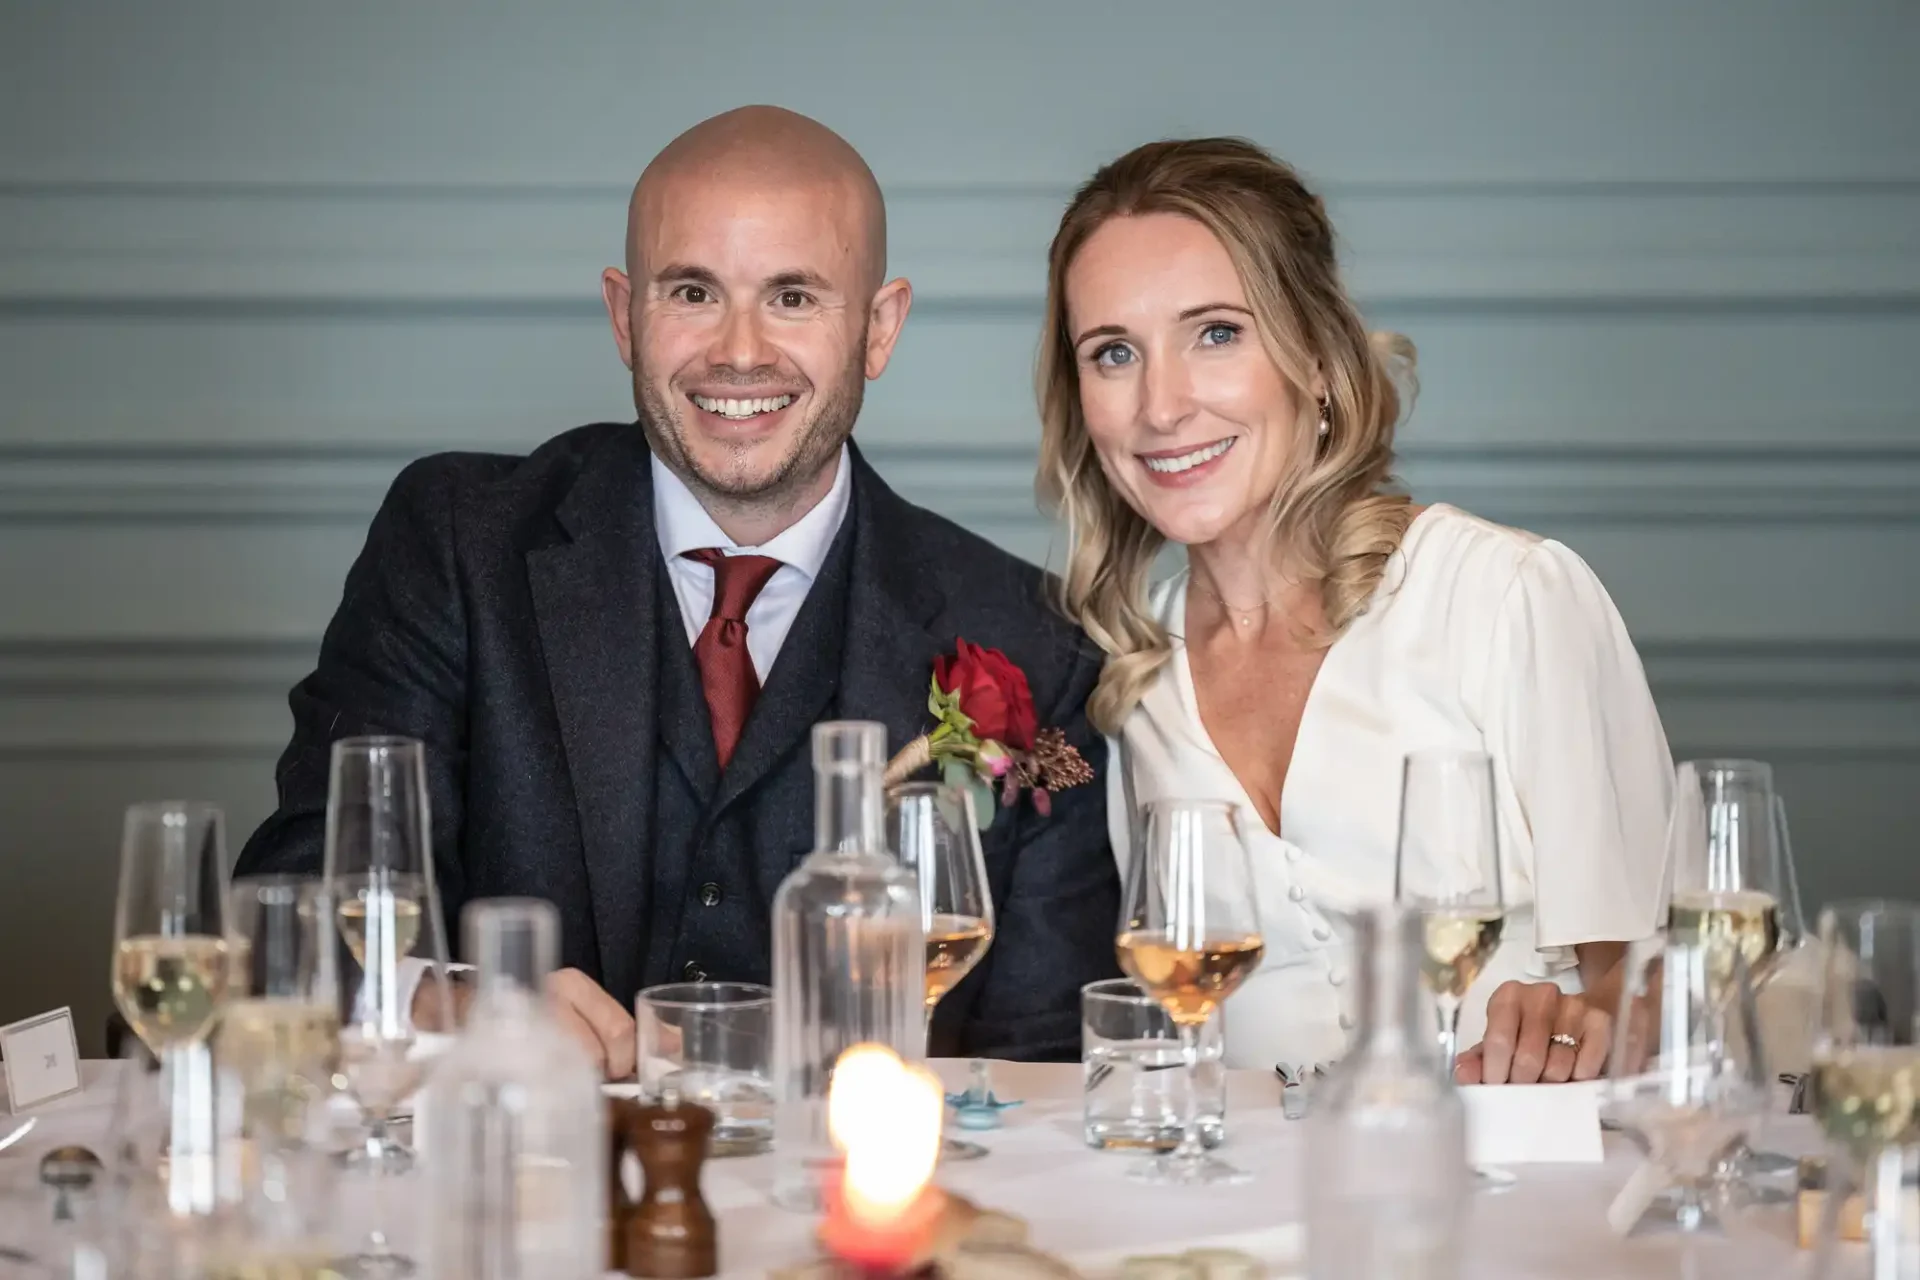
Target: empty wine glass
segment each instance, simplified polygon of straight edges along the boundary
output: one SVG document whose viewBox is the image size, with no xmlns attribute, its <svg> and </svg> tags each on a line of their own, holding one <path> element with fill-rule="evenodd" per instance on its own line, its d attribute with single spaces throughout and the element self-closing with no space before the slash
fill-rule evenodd
<svg viewBox="0 0 1920 1280">
<path fill-rule="evenodd" d="M 1396 866 L 1396 902 L 1422 916 L 1422 976 L 1435 1004 L 1442 1070 L 1450 1076 L 1458 1053 L 1458 1029 L 1463 1001 L 1500 946 L 1507 912 L 1500 861 L 1492 758 L 1481 751 L 1433 749 L 1409 753 L 1404 760 Z M 1505 1190 L 1517 1181 L 1509 1171 L 1475 1167 L 1475 1187 L 1488 1191 Z"/>
<path fill-rule="evenodd" d="M 888 846 L 917 874 L 926 942 L 925 1003 L 930 1050 L 932 1016 L 939 1002 L 978 964 L 991 945 L 994 931 L 994 913 L 970 790 L 941 783 L 904 783 L 890 790 L 886 815 Z M 943 1139 L 942 1156 L 946 1159 L 973 1159 L 987 1154 L 983 1146 L 950 1138 Z"/>
<path fill-rule="evenodd" d="M 1764 1058 L 1757 1038 L 1753 1000 L 1745 958 L 1695 934 L 1669 931 L 1631 945 L 1625 963 L 1621 999 L 1603 1097 L 1609 1118 L 1641 1142 L 1649 1161 L 1630 1183 L 1620 1211 L 1634 1234 L 1664 1233 L 1719 1234 L 1725 1189 L 1712 1178 L 1714 1165 L 1731 1145 L 1743 1139 L 1762 1113 L 1769 1093 Z"/>
<path fill-rule="evenodd" d="M 1177 1149 L 1137 1166 L 1131 1176 L 1148 1182 L 1193 1185 L 1241 1182 L 1249 1175 L 1207 1154 L 1197 1112 L 1201 1089 L 1198 1079 L 1201 1029 L 1231 994 L 1257 969 L 1265 953 L 1250 860 L 1238 814 L 1229 803 L 1208 801 L 1161 800 L 1145 805 L 1145 840 L 1128 868 L 1116 946 L 1121 967 L 1164 1007 L 1178 1029 L 1188 1082 L 1182 1137 Z"/>
<path fill-rule="evenodd" d="M 428 1063 L 414 1011 L 422 1005 L 438 1006 L 434 1026 L 452 1026 L 452 1012 L 444 980 L 446 949 L 434 880 L 424 748 L 419 741 L 389 736 L 336 741 L 332 750 L 325 856 L 327 884 L 339 939 L 351 958 L 339 981 L 341 1073 L 369 1123 L 364 1143 L 349 1153 L 349 1163 L 376 1176 L 398 1175 L 412 1166 L 412 1153 L 389 1132 L 396 1108 L 418 1088 Z M 372 1229 L 365 1250 L 344 1262 L 360 1277 L 411 1275 L 415 1263 L 394 1251 L 382 1227 Z"/>
</svg>

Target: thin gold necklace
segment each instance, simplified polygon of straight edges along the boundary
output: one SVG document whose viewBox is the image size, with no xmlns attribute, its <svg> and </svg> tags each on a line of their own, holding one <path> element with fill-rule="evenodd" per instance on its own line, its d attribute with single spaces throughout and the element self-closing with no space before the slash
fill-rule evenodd
<svg viewBox="0 0 1920 1280">
<path fill-rule="evenodd" d="M 1227 602 L 1196 575 L 1190 579 L 1203 594 L 1217 603 L 1242 627 L 1250 626 L 1254 616 L 1264 609 L 1270 609 L 1275 602 L 1265 598 L 1257 605 L 1249 609 L 1241 609 Z"/>
</svg>

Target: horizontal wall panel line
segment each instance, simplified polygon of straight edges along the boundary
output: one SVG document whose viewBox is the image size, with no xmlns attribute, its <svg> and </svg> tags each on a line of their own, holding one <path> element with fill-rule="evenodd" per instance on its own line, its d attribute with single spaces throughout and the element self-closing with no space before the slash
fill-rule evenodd
<svg viewBox="0 0 1920 1280">
<path fill-rule="evenodd" d="M 1720 523 L 1920 523 L 1920 442 L 1910 449 L 1808 450 L 1761 446 L 1719 449 L 1549 449 L 1412 446 L 1404 451 L 1398 473 L 1417 498 L 1452 502 L 1501 520 L 1665 524 Z M 177 523 L 332 524 L 361 522 L 370 517 L 411 452 L 405 448 L 317 450 L 51 448 L 0 448 L 0 523 L 36 525 Z M 922 447 L 882 444 L 866 450 L 882 475 L 903 494 L 962 520 L 1044 522 L 1034 495 L 1035 449 L 1020 446 Z"/>
<path fill-rule="evenodd" d="M 99 309 L 183 306 L 508 309 L 594 310 L 599 271 L 621 259 L 626 194 L 619 188 L 255 188 L 215 185 L 80 187 L 0 184 L 0 304 L 47 314 L 60 305 Z M 1376 305 L 1499 308 L 1538 306 L 1869 308 L 1920 301 L 1920 182 L 1784 184 L 1359 184 L 1329 191 L 1332 213 L 1346 248 L 1348 280 L 1356 295 Z M 896 187 L 890 194 L 890 257 L 928 306 L 1026 315 L 1044 287 L 1044 256 L 1066 194 L 1060 188 L 958 184 L 952 188 Z"/>
</svg>

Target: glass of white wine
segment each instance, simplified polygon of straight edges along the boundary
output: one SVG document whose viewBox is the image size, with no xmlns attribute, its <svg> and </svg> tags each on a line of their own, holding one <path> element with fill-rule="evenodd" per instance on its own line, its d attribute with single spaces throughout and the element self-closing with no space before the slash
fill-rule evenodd
<svg viewBox="0 0 1920 1280">
<path fill-rule="evenodd" d="M 1745 1138 L 1764 1111 L 1770 1091 L 1763 1054 L 1758 1042 L 1755 1008 L 1744 955 L 1736 953 L 1723 973 L 1724 950 L 1695 934 L 1669 930 L 1629 947 L 1603 1099 L 1606 1116 L 1642 1144 L 1649 1162 L 1629 1183 L 1615 1207 L 1623 1220 L 1615 1225 L 1634 1234 L 1720 1234 L 1726 1187 L 1713 1179 L 1714 1167 L 1728 1149 Z"/>
<path fill-rule="evenodd" d="M 1690 760 L 1679 765 L 1667 839 L 1668 864 L 1672 878 L 1670 928 L 1677 936 L 1698 939 L 1716 951 L 1715 974 L 1730 974 L 1732 952 L 1741 954 L 1753 982 L 1759 982 L 1779 956 L 1796 942 L 1783 926 L 1782 903 L 1789 900 L 1791 876 L 1786 864 L 1771 768 L 1760 760 Z"/>
<path fill-rule="evenodd" d="M 428 1060 L 414 1014 L 424 1004 L 432 1007 L 432 1026 L 452 1027 L 453 1017 L 445 980 L 446 947 L 435 888 L 424 746 L 415 739 L 363 736 L 333 744 L 325 848 L 326 883 L 339 938 L 351 960 L 341 966 L 338 994 L 341 1013 L 339 1069 L 369 1125 L 363 1144 L 347 1153 L 348 1164 L 376 1175 L 399 1175 L 412 1166 L 412 1153 L 389 1132 L 396 1108 L 418 1089 Z M 395 1252 L 382 1229 L 374 1228 L 362 1253 L 342 1261 L 355 1276 L 384 1277 L 412 1274 L 414 1261 Z"/>
<path fill-rule="evenodd" d="M 1824 963 L 1809 1105 L 1843 1164 L 1846 1185 L 1829 1185 L 1814 1274 L 1832 1274 L 1837 1233 L 1837 1208 L 1850 1188 L 1864 1191 L 1866 1202 L 1899 1205 L 1912 1199 L 1911 1182 L 1903 1188 L 1902 1166 L 1911 1164 L 1911 1148 L 1920 1141 L 1920 905 L 1885 900 L 1831 903 L 1821 912 L 1818 932 Z M 1868 1214 L 1867 1235 L 1874 1262 L 1863 1275 L 1907 1275 L 1920 1240 L 1913 1239 L 1910 1215 L 1899 1211 Z"/>
<path fill-rule="evenodd" d="M 328 1149 L 328 1102 L 338 1058 L 337 944 L 330 902 L 321 878 L 274 875 L 237 880 L 231 888 L 229 918 L 232 993 L 213 1039 L 215 1068 L 240 1091 L 245 1176 L 239 1180 L 234 1214 L 205 1261 L 208 1280 L 242 1280 L 250 1276 L 327 1274 L 336 1168 Z"/>
<path fill-rule="evenodd" d="M 1746 967 L 1758 1000 L 1773 980 L 1784 957 L 1798 945 L 1804 931 L 1785 833 L 1784 808 L 1775 791 L 1772 769 L 1766 762 L 1746 759 L 1703 759 L 1682 762 L 1676 769 L 1675 796 L 1667 834 L 1667 864 L 1671 878 L 1670 929 L 1677 936 L 1701 941 L 1713 954 L 1712 976 L 1724 984 L 1731 972 L 1736 951 Z M 1786 1203 L 1796 1195 L 1791 1185 L 1767 1181 L 1767 1176 L 1793 1172 L 1798 1162 L 1782 1155 L 1755 1152 L 1744 1138 L 1722 1159 L 1717 1176 L 1726 1189 L 1753 1203 Z M 1786 1047 L 1765 1044 L 1770 1059 Z"/>
<path fill-rule="evenodd" d="M 1121 968 L 1162 1005 L 1177 1027 L 1189 1083 L 1181 1141 L 1173 1151 L 1137 1165 L 1131 1176 L 1155 1184 L 1201 1185 L 1243 1182 L 1250 1175 L 1206 1153 L 1198 1116 L 1200 1037 L 1203 1026 L 1258 967 L 1265 953 L 1251 864 L 1239 814 L 1231 803 L 1163 799 L 1144 806 L 1144 843 L 1129 864 L 1115 946 Z"/>
<path fill-rule="evenodd" d="M 113 996 L 120 1013 L 161 1064 L 161 1080 L 168 1099 L 166 1129 L 161 1139 L 169 1208 L 177 1216 L 205 1214 L 214 1210 L 213 1097 L 205 1043 L 229 994 L 231 968 L 226 926 L 226 862 L 223 815 L 217 807 L 201 802 L 169 801 L 135 804 L 125 814 L 114 931 Z"/>
<path fill-rule="evenodd" d="M 231 994 L 214 1040 L 216 1065 L 238 1079 L 244 1095 L 244 1122 L 250 1138 L 295 1146 L 308 1145 L 337 1065 L 340 1025 L 334 930 L 325 882 L 317 878 L 275 875 L 235 880 L 230 895 Z"/>
<path fill-rule="evenodd" d="M 1441 1068 L 1450 1078 L 1458 1053 L 1458 1028 L 1464 1000 L 1500 946 L 1507 913 L 1499 848 L 1493 762 L 1486 752 L 1431 748 L 1404 757 L 1394 892 L 1397 904 L 1422 916 L 1422 977 L 1436 1007 Z M 1503 1169 L 1475 1168 L 1474 1181 L 1479 1190 L 1500 1191 L 1515 1184 L 1515 1176 Z"/>
<path fill-rule="evenodd" d="M 942 999 L 972 971 L 989 949 L 994 935 L 994 911 L 970 790 L 941 783 L 919 782 L 902 784 L 890 790 L 886 815 L 888 846 L 917 874 L 926 942 L 925 1003 L 930 1054 L 934 1011 Z M 987 1152 L 980 1144 L 945 1138 L 942 1147 L 943 1159 L 976 1159 Z"/>
</svg>

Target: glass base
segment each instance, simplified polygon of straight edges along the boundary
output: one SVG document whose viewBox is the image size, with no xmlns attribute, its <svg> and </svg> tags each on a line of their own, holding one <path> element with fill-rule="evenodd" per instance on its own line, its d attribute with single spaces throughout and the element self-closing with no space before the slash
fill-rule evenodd
<svg viewBox="0 0 1920 1280">
<path fill-rule="evenodd" d="M 1709 1185 L 1713 1193 L 1733 1207 L 1744 1208 L 1785 1205 L 1797 1201 L 1797 1160 L 1781 1154 L 1754 1150 L 1743 1139 L 1735 1143 L 1713 1167 Z"/>
<path fill-rule="evenodd" d="M 1698 1238 L 1718 1238 L 1726 1236 L 1725 1228 L 1717 1214 L 1699 1196 L 1691 1196 L 1676 1187 L 1662 1193 L 1628 1231 L 1629 1238 L 1674 1235 L 1686 1235 Z"/>
<path fill-rule="evenodd" d="M 1471 1171 L 1473 1186 L 1476 1191 L 1485 1194 L 1498 1194 L 1512 1189 L 1517 1183 L 1517 1176 L 1508 1170 L 1492 1167 L 1474 1167 Z"/>
<path fill-rule="evenodd" d="M 411 1171 L 415 1158 L 414 1151 L 389 1136 L 382 1138 L 369 1137 L 359 1144 L 337 1153 L 335 1158 L 340 1165 L 349 1171 L 377 1176 L 399 1176 Z"/>
<path fill-rule="evenodd" d="M 981 1158 L 988 1154 L 988 1149 L 978 1144 L 948 1137 L 942 1140 L 939 1156 L 941 1162 L 969 1161 Z"/>
<path fill-rule="evenodd" d="M 364 1252 L 336 1260 L 335 1266 L 343 1276 L 351 1277 L 355 1280 L 397 1280 L 418 1274 L 417 1264 L 410 1258 L 390 1252 Z"/>
<path fill-rule="evenodd" d="M 1127 1173 L 1131 1180 L 1154 1185 L 1189 1186 L 1239 1185 L 1251 1181 L 1251 1174 L 1209 1155 L 1191 1159 L 1167 1155 L 1136 1163 Z"/>
</svg>

